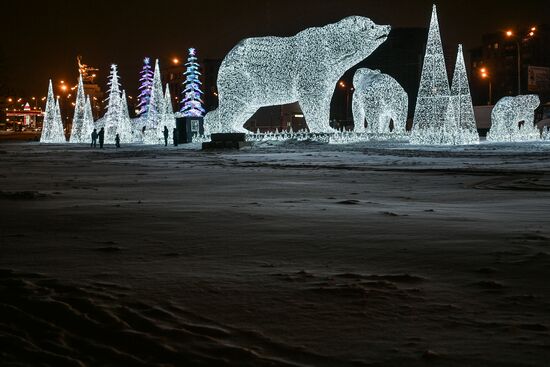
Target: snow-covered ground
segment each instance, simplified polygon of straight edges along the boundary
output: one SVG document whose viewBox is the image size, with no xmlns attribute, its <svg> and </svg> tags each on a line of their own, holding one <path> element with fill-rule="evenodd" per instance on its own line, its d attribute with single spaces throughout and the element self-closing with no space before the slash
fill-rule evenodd
<svg viewBox="0 0 550 367">
<path fill-rule="evenodd" d="M 0 361 L 8 365 L 95 366 L 199 366 L 549 366 L 550 354 L 550 143 L 489 144 L 467 147 L 418 147 L 397 143 L 367 143 L 348 145 L 282 142 L 258 144 L 244 151 L 201 152 L 196 145 L 175 148 L 133 146 L 92 150 L 80 145 L 0 144 Z"/>
</svg>

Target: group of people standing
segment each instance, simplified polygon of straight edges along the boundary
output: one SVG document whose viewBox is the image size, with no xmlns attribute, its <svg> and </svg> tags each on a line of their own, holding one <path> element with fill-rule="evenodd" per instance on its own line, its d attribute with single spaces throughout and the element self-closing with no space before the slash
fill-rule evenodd
<svg viewBox="0 0 550 367">
<path fill-rule="evenodd" d="M 91 134 L 91 147 L 96 149 L 98 140 L 99 142 L 100 149 L 103 149 L 105 132 L 103 126 L 98 132 L 95 128 Z M 172 133 L 173 145 L 178 147 L 178 135 L 177 128 L 174 128 Z M 164 138 L 165 146 L 169 145 L 168 144 L 169 131 L 167 127 L 168 126 L 164 126 L 163 134 Z M 116 148 L 120 148 L 120 135 L 117 133 L 115 137 L 115 144 Z M 145 126 L 142 131 L 145 132 Z"/>
</svg>

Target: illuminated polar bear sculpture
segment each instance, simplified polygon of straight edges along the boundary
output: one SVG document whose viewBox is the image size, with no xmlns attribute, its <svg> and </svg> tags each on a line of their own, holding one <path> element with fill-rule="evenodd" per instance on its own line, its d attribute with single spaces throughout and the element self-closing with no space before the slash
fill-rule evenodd
<svg viewBox="0 0 550 367">
<path fill-rule="evenodd" d="M 334 132 L 329 124 L 331 99 L 337 82 L 347 70 L 367 57 L 386 40 L 392 27 L 377 25 L 366 17 L 350 16 L 336 23 L 317 28 L 309 28 L 291 37 L 269 37 L 245 39 L 233 48 L 224 59 L 219 70 L 217 83 L 220 108 L 205 115 L 205 128 L 208 133 L 217 132 L 247 132 L 243 125 L 261 107 L 294 103 L 299 102 L 310 132 Z"/>
<path fill-rule="evenodd" d="M 516 97 L 505 97 L 498 101 L 494 107 L 491 116 L 492 123 L 490 130 L 487 135 L 487 141 L 498 142 L 511 142 L 532 141 L 540 139 L 540 132 L 534 124 L 535 109 L 540 105 L 540 98 L 536 95 L 521 95 Z"/>
<path fill-rule="evenodd" d="M 372 70 L 364 68 L 356 71 L 353 81 L 355 90 L 354 92 L 352 106 L 354 121 L 354 128 L 355 132 L 361 132 L 365 131 L 365 119 L 367 124 L 367 133 L 382 134 L 393 132 L 405 133 L 408 109 L 408 95 L 398 82 L 390 76 L 382 73 L 378 70 Z M 393 130 L 390 126 L 391 121 L 393 121 Z"/>
</svg>

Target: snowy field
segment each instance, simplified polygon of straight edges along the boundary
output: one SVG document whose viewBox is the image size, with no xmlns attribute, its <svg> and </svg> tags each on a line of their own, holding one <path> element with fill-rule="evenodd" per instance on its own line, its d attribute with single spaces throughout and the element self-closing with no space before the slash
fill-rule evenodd
<svg viewBox="0 0 550 367">
<path fill-rule="evenodd" d="M 496 144 L 449 148 L 422 148 L 396 143 L 367 143 L 352 145 L 284 142 L 256 144 L 250 151 L 200 152 L 197 145 L 175 148 L 141 146 L 92 150 L 85 146 L 8 143 L 0 145 L 0 365 L 12 366 L 418 366 L 550 366 L 550 143 Z"/>
</svg>

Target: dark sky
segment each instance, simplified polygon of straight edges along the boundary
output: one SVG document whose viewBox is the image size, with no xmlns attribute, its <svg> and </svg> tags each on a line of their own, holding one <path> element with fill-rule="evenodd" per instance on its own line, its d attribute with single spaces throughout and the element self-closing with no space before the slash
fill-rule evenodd
<svg viewBox="0 0 550 367">
<path fill-rule="evenodd" d="M 432 0 L 293 0 L 217 1 L 201 0 L 173 1 L 157 0 L 144 2 L 90 0 L 86 1 L 63 0 L 37 1 L 11 0 L 2 2 L 1 42 L 0 49 L 4 55 L 9 85 L 17 88 L 17 93 L 45 95 L 48 78 L 68 80 L 77 83 L 76 55 L 82 54 L 86 63 L 101 68 L 98 81 L 104 88 L 110 63 L 118 63 L 121 71 L 123 87 L 132 95 L 137 87 L 138 73 L 144 56 L 159 57 L 164 66 L 174 55 L 184 59 L 188 47 L 197 47 L 200 57 L 221 58 L 242 38 L 266 35 L 292 35 L 307 27 L 323 25 L 350 15 L 365 15 L 380 24 L 389 24 L 395 27 L 428 27 Z M 443 41 L 453 48 L 461 41 L 467 49 L 480 43 L 481 34 L 513 26 L 528 26 L 532 24 L 550 23 L 549 0 L 477 0 L 437 1 Z"/>
</svg>

